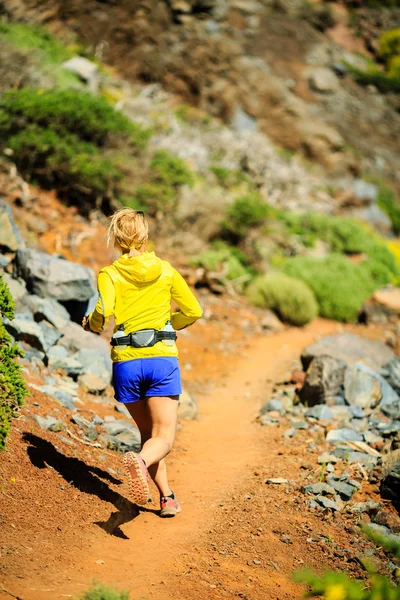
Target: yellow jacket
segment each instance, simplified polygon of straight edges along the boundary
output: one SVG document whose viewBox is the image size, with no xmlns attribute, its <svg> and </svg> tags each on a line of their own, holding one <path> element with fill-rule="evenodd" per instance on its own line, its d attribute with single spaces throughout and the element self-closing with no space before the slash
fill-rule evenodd
<svg viewBox="0 0 400 600">
<path fill-rule="evenodd" d="M 143 329 L 151 328 L 161 330 L 169 319 L 176 330 L 184 328 L 193 323 L 202 316 L 202 310 L 196 298 L 182 277 L 169 263 L 158 258 L 154 252 L 146 252 L 130 259 L 128 254 L 123 255 L 111 265 L 102 269 L 98 276 L 98 284 L 99 298 L 94 311 L 89 317 L 90 329 L 95 332 L 101 332 L 111 315 L 115 316 L 115 332 L 122 324 L 126 334 Z M 161 341 L 152 347 L 142 348 L 128 347 L 124 349 L 112 348 L 111 358 L 115 362 L 147 357 L 178 356 L 176 344 L 168 346 Z M 181 312 L 171 312 L 171 298 L 179 307 Z"/>
</svg>

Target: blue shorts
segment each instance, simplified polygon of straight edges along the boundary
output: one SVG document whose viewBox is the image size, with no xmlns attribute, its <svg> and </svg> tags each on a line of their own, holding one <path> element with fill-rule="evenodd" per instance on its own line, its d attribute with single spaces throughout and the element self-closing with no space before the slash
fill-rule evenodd
<svg viewBox="0 0 400 600">
<path fill-rule="evenodd" d="M 180 395 L 182 390 L 179 365 L 177 357 L 156 357 L 152 358 L 141 358 L 113 363 L 113 381 L 116 400 L 125 404 L 128 403 L 136 402 L 146 397 L 159 396 L 171 396 Z"/>
</svg>

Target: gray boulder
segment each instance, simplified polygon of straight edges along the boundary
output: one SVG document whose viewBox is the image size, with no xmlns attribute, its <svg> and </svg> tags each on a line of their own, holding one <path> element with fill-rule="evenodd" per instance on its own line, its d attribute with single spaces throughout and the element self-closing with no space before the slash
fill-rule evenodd
<svg viewBox="0 0 400 600">
<path fill-rule="evenodd" d="M 103 391 L 104 392 L 107 386 L 106 382 L 101 378 L 91 373 L 87 373 L 80 375 L 78 380 L 80 386 L 83 390 L 85 392 L 96 395 L 100 395 Z"/>
<path fill-rule="evenodd" d="M 346 371 L 344 380 L 345 394 L 346 401 L 351 405 L 356 405 L 362 408 L 375 408 L 379 403 L 382 397 L 381 383 L 380 378 L 376 373 L 361 363 L 356 363 L 348 367 Z"/>
<path fill-rule="evenodd" d="M 17 302 L 23 298 L 24 298 L 27 293 L 26 285 L 23 280 L 19 280 L 6 273 L 2 275 L 4 281 L 7 285 L 14 300 Z"/>
<path fill-rule="evenodd" d="M 82 374 L 90 374 L 98 377 L 104 382 L 106 386 L 110 384 L 112 379 L 112 362 L 108 352 L 106 353 L 102 353 L 94 349 L 85 348 L 78 351 L 74 356 L 74 358 L 83 365 Z"/>
<path fill-rule="evenodd" d="M 35 320 L 39 322 L 43 320 L 47 321 L 58 329 L 61 329 L 67 325 L 70 320 L 70 316 L 67 310 L 58 302 L 52 298 L 41 298 L 35 295 L 28 295 L 25 302 L 34 315 Z"/>
<path fill-rule="evenodd" d="M 365 181 L 361 179 L 355 179 L 351 187 L 351 190 L 355 198 L 356 198 L 362 202 L 370 204 L 376 202 L 378 197 L 379 191 L 376 185 Z"/>
<path fill-rule="evenodd" d="M 390 361 L 381 368 L 380 374 L 389 384 L 393 388 L 396 393 L 400 395 L 400 359 L 397 357 L 393 357 Z"/>
<path fill-rule="evenodd" d="M 321 355 L 315 357 L 310 363 L 307 370 L 306 380 L 300 394 L 300 398 L 303 403 L 308 406 L 313 406 L 319 404 L 324 404 L 327 400 L 339 394 L 343 385 L 346 363 L 341 360 L 328 356 Z"/>
<path fill-rule="evenodd" d="M 400 288 L 395 286 L 386 286 L 386 287 L 376 290 L 370 298 L 363 305 L 360 316 L 364 323 L 378 323 L 385 324 L 391 321 L 397 321 L 400 316 Z"/>
<path fill-rule="evenodd" d="M 341 481 L 340 479 L 330 475 L 327 479 L 328 484 L 338 493 L 342 500 L 347 501 L 351 499 L 356 490 L 357 489 L 345 481 Z"/>
<path fill-rule="evenodd" d="M 141 447 L 141 440 L 140 433 L 132 422 L 123 420 L 117 420 L 104 423 L 102 427 L 105 429 L 108 435 L 103 438 L 109 448 L 123 452 L 130 451 L 140 452 Z"/>
<path fill-rule="evenodd" d="M 87 349 L 94 350 L 101 354 L 110 355 L 110 346 L 103 338 L 93 333 L 84 331 L 82 327 L 76 323 L 70 322 L 60 330 L 62 337 L 60 341 L 60 345 L 64 346 L 69 353 L 75 353 L 81 350 Z"/>
<path fill-rule="evenodd" d="M 363 441 L 363 437 L 360 433 L 348 428 L 343 428 L 341 429 L 334 429 L 327 432 L 326 439 L 327 442 L 336 442 L 357 441 Z"/>
<path fill-rule="evenodd" d="M 19 249 L 16 258 L 16 274 L 26 282 L 28 290 L 43 298 L 52 298 L 56 300 L 65 302 L 69 301 L 86 302 L 95 294 L 94 277 L 93 272 L 88 268 L 83 266 L 46 253 L 30 249 Z"/>
<path fill-rule="evenodd" d="M 327 495 L 331 495 L 330 494 L 334 495 L 335 491 L 332 486 L 326 483 L 322 482 L 317 482 L 319 483 L 310 484 L 302 487 L 302 492 L 306 494 L 311 494 L 320 495 L 318 494 Z"/>
<path fill-rule="evenodd" d="M 77 377 L 81 373 L 83 369 L 83 365 L 75 358 L 73 356 L 69 356 L 66 349 L 62 346 L 54 346 L 47 352 L 48 362 L 48 367 L 53 370 L 61 369 L 66 372 L 68 376 L 73 377 Z"/>
<path fill-rule="evenodd" d="M 57 431 L 57 432 L 62 430 L 64 426 L 64 423 L 51 416 L 43 417 L 39 415 L 35 415 L 33 418 L 37 423 L 43 430 Z"/>
<path fill-rule="evenodd" d="M 305 417 L 311 417 L 320 420 L 329 420 L 333 419 L 333 412 L 328 406 L 319 404 L 308 409 L 305 413 Z"/>
<path fill-rule="evenodd" d="M 309 75 L 309 82 L 311 89 L 320 93 L 333 93 L 337 91 L 340 85 L 338 77 L 328 68 L 320 67 L 322 68 L 313 69 Z"/>
<path fill-rule="evenodd" d="M 285 406 L 280 398 L 272 398 L 272 399 L 264 403 L 263 404 L 260 411 L 261 415 L 263 415 L 269 412 L 274 411 L 279 412 L 280 416 L 284 416 L 286 412 Z"/>
<path fill-rule="evenodd" d="M 94 94 L 98 91 L 99 81 L 99 70 L 97 64 L 84 57 L 76 56 L 61 64 L 62 68 L 71 72 L 78 76 L 88 87 Z"/>
<path fill-rule="evenodd" d="M 0 199 L 0 248 L 12 252 L 16 252 L 20 248 L 24 247 L 25 244 L 14 221 L 11 208 Z"/>
<path fill-rule="evenodd" d="M 395 356 L 392 350 L 385 343 L 378 341 L 372 341 L 353 334 L 344 333 L 325 337 L 320 341 L 306 348 L 303 352 L 301 358 L 304 370 L 307 370 L 312 360 L 317 356 L 326 355 L 349 364 L 361 362 L 369 366 L 373 369 L 378 369 L 382 367 L 392 360 Z"/>
<path fill-rule="evenodd" d="M 33 316 L 29 313 L 17 313 L 12 321 L 4 318 L 4 324 L 8 332 L 13 336 L 15 340 L 22 341 L 39 350 L 47 353 L 52 346 L 55 345 L 61 336 L 60 332 L 59 332 L 50 325 L 44 322 L 38 323 L 33 320 Z"/>
</svg>

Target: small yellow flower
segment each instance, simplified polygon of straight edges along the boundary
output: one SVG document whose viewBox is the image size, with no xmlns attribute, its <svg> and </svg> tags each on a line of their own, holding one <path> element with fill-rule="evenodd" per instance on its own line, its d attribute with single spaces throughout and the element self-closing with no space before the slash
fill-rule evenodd
<svg viewBox="0 0 400 600">
<path fill-rule="evenodd" d="M 336 584 L 328 587 L 325 591 L 325 599 L 328 600 L 346 600 L 346 596 L 347 596 L 345 588 L 342 584 Z"/>
<path fill-rule="evenodd" d="M 10 482 L 15 483 L 16 482 L 16 478 L 15 477 L 11 477 L 10 480 Z"/>
</svg>

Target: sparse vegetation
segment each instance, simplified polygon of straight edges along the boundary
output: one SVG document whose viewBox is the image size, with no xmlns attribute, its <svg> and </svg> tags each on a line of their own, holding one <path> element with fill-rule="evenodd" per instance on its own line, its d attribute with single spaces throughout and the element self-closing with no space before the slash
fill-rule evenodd
<svg viewBox="0 0 400 600">
<path fill-rule="evenodd" d="M 79 597 L 79 600 L 129 600 L 129 593 L 127 592 L 114 590 L 99 583 L 95 583 L 90 589 L 84 592 L 84 594 Z"/>
<path fill-rule="evenodd" d="M 387 186 L 383 184 L 380 184 L 379 187 L 378 204 L 383 211 L 388 215 L 392 223 L 392 227 L 396 234 L 400 234 L 400 201 L 396 197 L 393 191 Z"/>
<path fill-rule="evenodd" d="M 247 295 L 250 301 L 256 306 L 273 310 L 283 321 L 300 326 L 307 323 L 317 316 L 318 312 L 318 306 L 313 293 L 308 285 L 296 278 L 288 276 L 282 273 L 274 273 L 257 277 L 250 285 L 247 290 Z"/>
<path fill-rule="evenodd" d="M 260 226 L 266 221 L 267 217 L 275 214 L 275 211 L 262 198 L 259 194 L 253 192 L 243 197 L 237 198 L 227 210 L 226 217 L 222 224 L 223 235 L 236 242 L 240 241 L 246 234 L 249 228 Z"/>
<path fill-rule="evenodd" d="M 3 326 L 1 317 L 5 317 L 12 320 L 14 313 L 14 302 L 11 296 L 8 288 L 2 277 L 0 277 L 0 451 L 4 449 L 6 440 L 10 430 L 12 419 L 17 416 L 19 408 L 24 405 L 24 399 L 29 393 L 21 373 L 21 368 L 14 359 L 24 355 L 17 345 L 13 343 L 11 338 Z"/>
<path fill-rule="evenodd" d="M 254 270 L 250 269 L 245 256 L 241 253 L 239 249 L 230 246 L 221 242 L 215 242 L 213 247 L 196 256 L 192 257 L 191 264 L 202 267 L 209 271 L 216 271 L 221 273 L 223 277 L 230 281 L 240 279 L 245 283 L 249 280 L 254 273 Z"/>
</svg>

